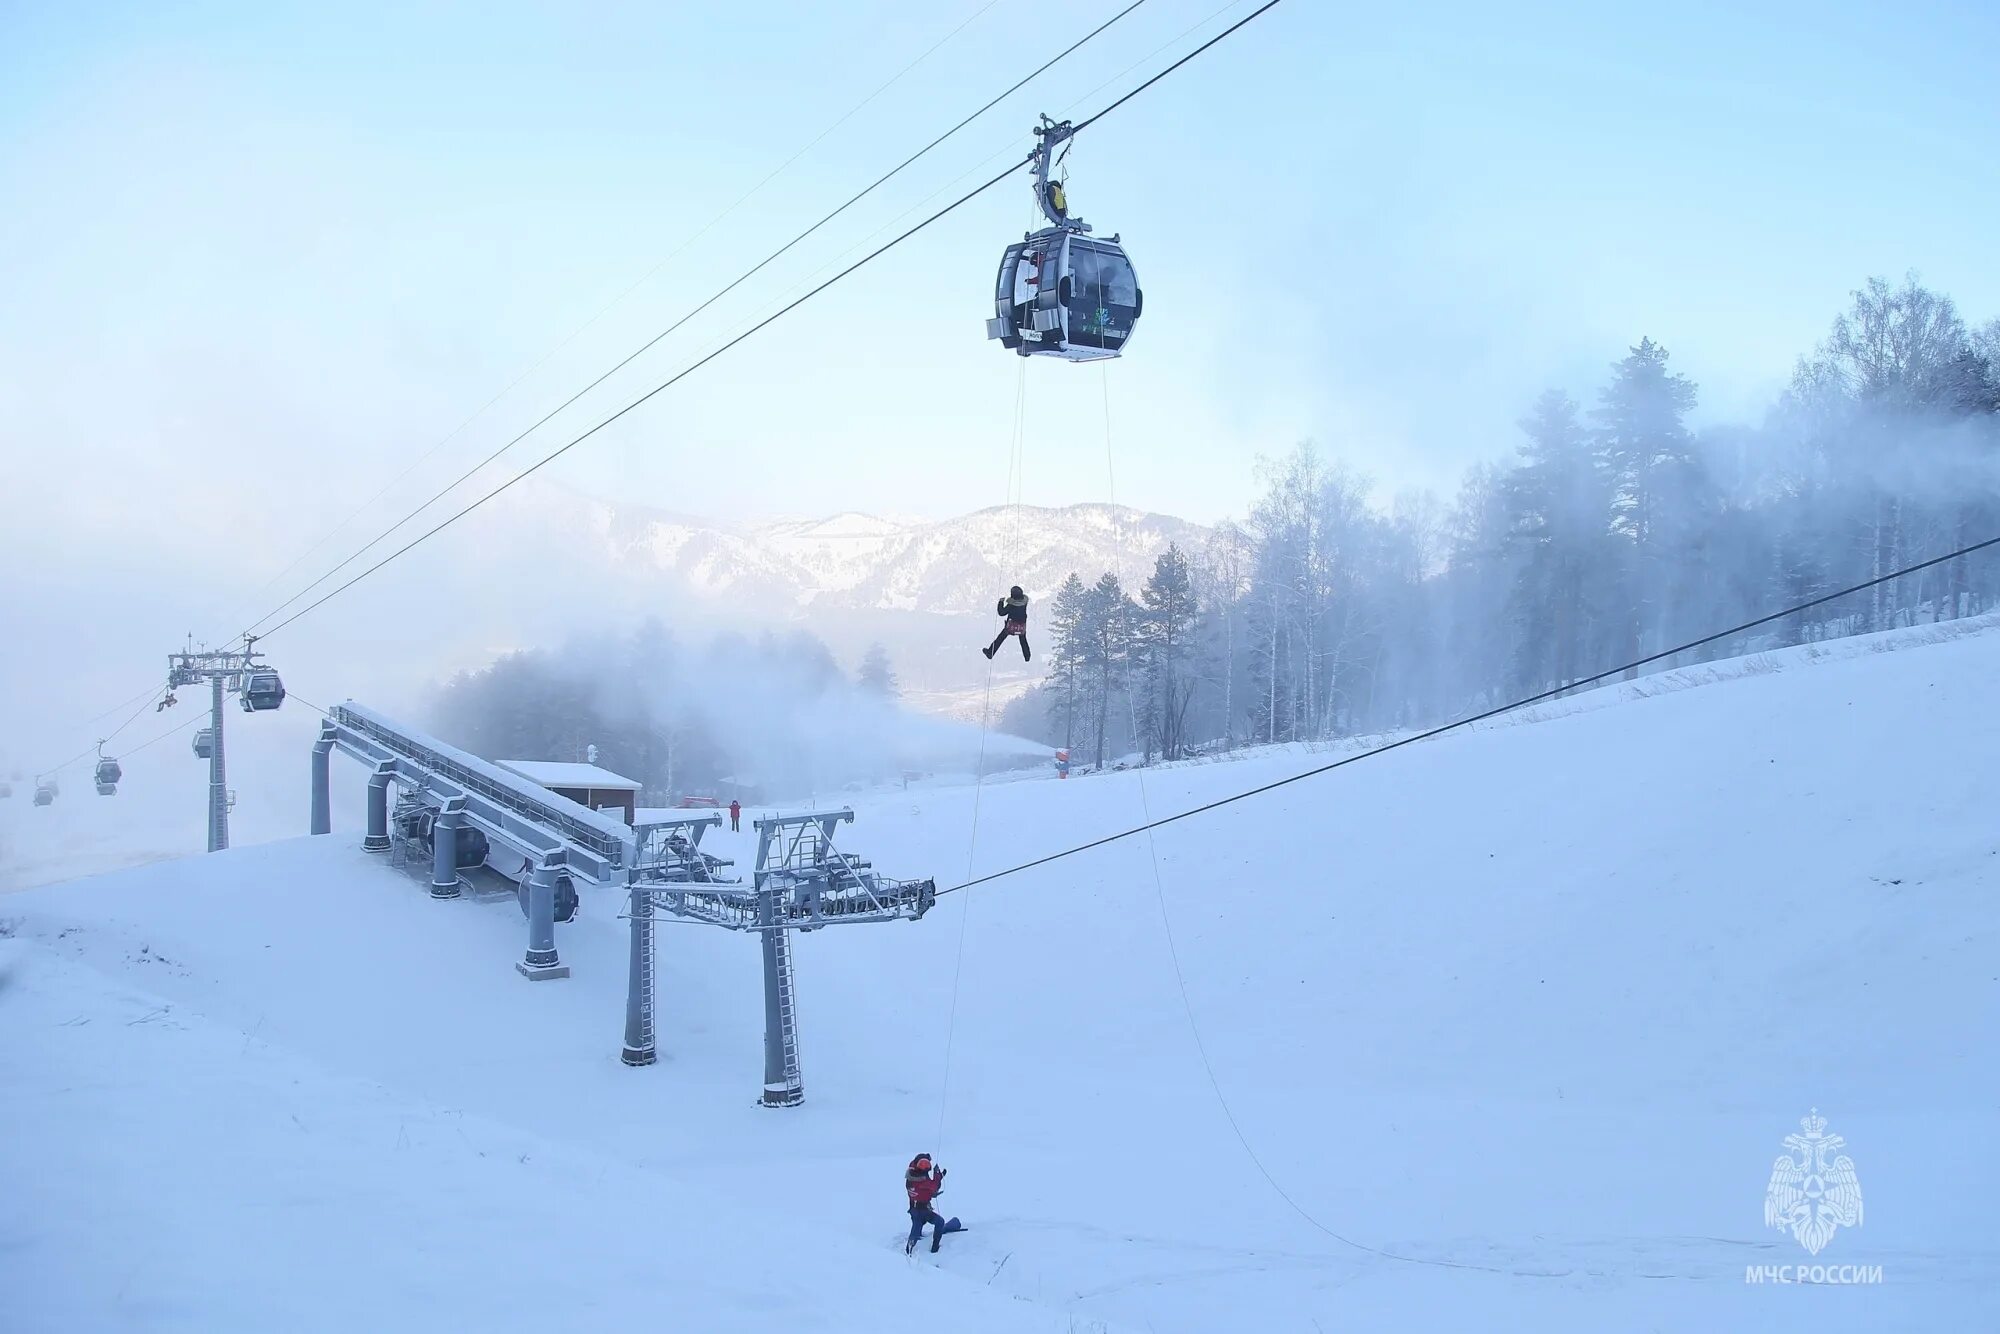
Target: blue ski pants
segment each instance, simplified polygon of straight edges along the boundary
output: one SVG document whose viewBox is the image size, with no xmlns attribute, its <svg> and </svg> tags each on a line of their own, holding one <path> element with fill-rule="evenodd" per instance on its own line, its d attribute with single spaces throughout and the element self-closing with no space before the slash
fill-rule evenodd
<svg viewBox="0 0 2000 1334">
<path fill-rule="evenodd" d="M 911 1228 L 908 1240 L 909 1245 L 913 1246 L 921 1240 L 923 1229 L 928 1222 L 935 1230 L 934 1235 L 942 1235 L 946 1220 L 929 1206 L 911 1206 L 909 1212 L 911 1219 Z"/>
</svg>

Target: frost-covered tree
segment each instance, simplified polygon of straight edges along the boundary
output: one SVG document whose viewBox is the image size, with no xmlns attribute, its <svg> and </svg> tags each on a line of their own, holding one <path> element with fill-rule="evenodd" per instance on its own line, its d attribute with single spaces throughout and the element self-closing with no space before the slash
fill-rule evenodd
<svg viewBox="0 0 2000 1334">
<path fill-rule="evenodd" d="M 880 642 L 869 645 L 857 672 L 857 685 L 864 692 L 885 699 L 896 699 L 900 693 L 897 679 L 894 673 L 885 647 Z"/>
<path fill-rule="evenodd" d="M 1089 608 L 1088 590 L 1077 573 L 1071 572 L 1056 592 L 1047 621 L 1050 637 L 1051 678 L 1047 690 L 1049 694 L 1049 719 L 1055 731 L 1051 739 L 1064 749 L 1075 748 L 1078 726 L 1087 709 L 1084 675 L 1085 647 L 1085 624 Z"/>
<path fill-rule="evenodd" d="M 1159 557 L 1140 594 L 1143 612 L 1138 621 L 1136 650 L 1144 671 L 1149 750 L 1156 748 L 1163 759 L 1179 759 L 1185 742 L 1185 726 L 1196 683 L 1193 661 L 1198 608 L 1191 563 L 1177 545 L 1172 544 Z"/>
<path fill-rule="evenodd" d="M 1601 660 L 1605 637 L 1603 631 L 1624 565 L 1612 538 L 1616 478 L 1580 418 L 1576 402 L 1560 391 L 1546 391 L 1519 425 L 1524 437 L 1517 466 L 1505 477 L 1504 490 L 1509 519 L 1508 538 L 1517 564 L 1509 606 L 1513 624 L 1513 650 L 1508 677 L 1511 690 L 1528 693 L 1576 679 L 1583 664 Z"/>
<path fill-rule="evenodd" d="M 1091 712 L 1094 765 L 1105 764 L 1108 740 L 1113 736 L 1112 712 L 1128 688 L 1134 628 L 1138 614 L 1114 573 L 1105 572 L 1085 595 L 1079 634 L 1081 657 L 1080 674 Z"/>
<path fill-rule="evenodd" d="M 1284 742 L 1432 722 L 1595 677 L 1630 660 L 2000 533 L 2000 320 L 1970 329 L 1950 301 L 1909 278 L 1899 286 L 1870 279 L 1798 367 L 1785 398 L 1760 423 L 1690 425 L 1698 390 L 1650 337 L 1633 344 L 1601 385 L 1550 391 L 1526 406 L 1511 461 L 1475 466 L 1449 501 L 1407 494 L 1385 508 L 1364 479 L 1308 443 L 1262 466 L 1249 514 L 1187 557 L 1195 610 L 1186 662 L 1193 688 L 1179 737 Z M 1158 747 L 1172 754 L 1151 627 L 1153 588 L 1143 591 L 1136 668 L 1106 645 L 1116 627 L 1090 615 L 1100 590 L 1074 578 L 1041 713 L 1060 744 L 1116 732 L 1127 668 L 1140 676 L 1131 709 Z M 2000 602 L 2000 551 L 1959 559 L 1692 652 L 1699 659 L 1974 613 Z"/>
</svg>

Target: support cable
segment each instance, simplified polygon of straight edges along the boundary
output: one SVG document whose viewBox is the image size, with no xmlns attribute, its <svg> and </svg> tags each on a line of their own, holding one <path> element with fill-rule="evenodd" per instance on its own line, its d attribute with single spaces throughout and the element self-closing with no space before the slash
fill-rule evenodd
<svg viewBox="0 0 2000 1334">
<path fill-rule="evenodd" d="M 936 1133 L 933 1138 L 933 1153 L 942 1153 L 955 1039 L 955 1031 L 966 940 L 972 900 L 968 898 L 961 910 L 954 960 Z M 1027 369 L 1028 357 L 1020 359 L 1009 444 L 1008 490 L 1014 500 L 1014 525 L 1007 558 L 1010 567 L 1018 550 L 1025 428 Z M 966 876 L 970 879 L 974 870 L 983 794 L 984 767 L 987 743 L 991 728 L 990 700 L 998 650 L 989 657 L 982 700 L 980 742 L 975 768 L 974 798 L 968 843 Z"/>
<path fill-rule="evenodd" d="M 903 232 L 840 271 L 825 281 L 812 288 L 795 300 L 790 302 L 766 318 L 742 332 L 638 398 L 570 441 L 520 473 L 497 486 L 449 517 L 396 550 L 382 560 L 377 562 L 285 619 L 256 637 L 262 638 L 288 626 L 347 589 L 353 586 L 407 552 L 486 503 L 547 464 L 589 438 L 613 422 L 624 416 L 664 390 L 706 364 L 767 327 L 790 312 L 888 251 L 934 223 L 979 195 L 985 192 L 1016 172 L 1032 158 L 1032 153 L 1029 157 L 1015 163 L 944 207 L 933 213 L 920 222 Z M 1229 37 L 1256 18 L 1267 12 L 1277 4 L 1280 0 L 1268 0 L 1268 2 L 1241 20 L 1224 30 L 1172 64 L 1160 73 L 1155 75 L 1137 88 L 1121 97 L 1115 102 L 1102 109 L 1088 120 L 1085 124 L 1093 122 L 1129 100 L 1138 93 L 1158 82 L 1167 74 L 1175 71 L 1182 67 L 1195 56 L 1209 49 L 1225 38 Z M 1134 2 L 1105 22 L 1060 54 L 1047 62 L 1034 73 L 1019 82 L 998 98 L 994 99 L 994 103 L 1015 91 L 1031 79 L 1057 62 L 1122 18 L 1138 7 L 1145 0 L 1134 0 Z M 307 592 L 316 587 L 333 573 L 351 563 L 361 553 L 356 553 L 327 574 L 322 576 L 301 593 L 288 600 L 278 608 L 253 622 L 253 627 L 269 620 L 285 607 L 289 607 Z M 909 160 L 914 161 L 916 156 L 928 151 L 971 120 L 994 104 L 989 102 L 988 107 L 981 108 L 981 112 L 976 113 L 935 141 Z M 421 507 L 394 527 L 400 527 L 432 502 L 426 502 L 426 506 Z M 396 529 L 391 528 L 362 550 L 367 550 Z M 906 162 L 894 170 L 899 171 L 910 163 Z M 238 641 L 248 639 L 248 634 L 238 637 Z M 690 312 L 689 319 L 696 312 Z M 821 225 L 832 216 L 823 220 Z M 881 181 L 874 183 L 879 186 Z M 873 184 L 868 189 L 874 189 Z"/>
<path fill-rule="evenodd" d="M 508 440 L 353 553 L 248 627 L 246 634 L 275 617 L 359 559 L 472 477 L 507 453 L 514 447 L 664 340 L 831 222 L 995 106 L 1001 101 L 1055 65 L 1147 1 L 1133 0 L 1126 7 L 1025 76 L 896 165 L 776 249 L 648 340 L 518 434 Z M 726 343 L 717 351 L 725 350 L 743 337 L 748 337 L 747 333 Z M 754 332 L 763 325 L 759 324 L 748 332 Z M 280 624 L 289 624 L 294 617 Z M 941 213 L 928 221 L 934 221 Z"/>
<path fill-rule="evenodd" d="M 1546 701 L 1607 679 L 1752 630 L 1938 565 L 2000 545 L 1999 535 L 1767 614 L 1553 688 L 1545 690 L 1271 782 L 962 883 L 939 891 L 940 896 L 1028 871 L 1308 779 Z"/>
<path fill-rule="evenodd" d="M 758 333 L 897 246 L 1015 174 L 1034 158 L 1033 154 L 1008 167 L 735 336 L 534 463 L 264 632 L 259 637 L 268 638 L 363 580 L 453 524 L 696 371 Z M 1096 122 L 1276 6 L 1281 0 L 1270 0 L 1087 119 L 1079 129 Z"/>
</svg>

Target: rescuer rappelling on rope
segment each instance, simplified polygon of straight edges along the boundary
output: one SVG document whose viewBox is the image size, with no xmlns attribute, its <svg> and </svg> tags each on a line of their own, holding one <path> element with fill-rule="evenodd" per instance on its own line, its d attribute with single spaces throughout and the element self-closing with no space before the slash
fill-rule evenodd
<svg viewBox="0 0 2000 1334">
<path fill-rule="evenodd" d="M 1026 635 L 1028 598 L 1020 586 L 1016 585 L 1010 589 L 1009 595 L 999 600 L 995 613 L 1004 618 L 1003 627 L 991 645 L 982 650 L 984 656 L 990 660 L 1009 636 L 1019 637 L 1024 662 L 1031 660 L 1031 649 Z"/>
</svg>

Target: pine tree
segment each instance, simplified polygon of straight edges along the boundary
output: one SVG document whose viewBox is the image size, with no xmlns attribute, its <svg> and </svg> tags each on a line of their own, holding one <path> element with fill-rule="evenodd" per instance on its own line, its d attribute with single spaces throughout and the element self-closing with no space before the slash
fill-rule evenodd
<svg viewBox="0 0 2000 1334">
<path fill-rule="evenodd" d="M 1220 524 L 1198 567 L 1198 600 L 1205 612 L 1200 621 L 1197 676 L 1211 687 L 1206 696 L 1215 702 L 1211 735 L 1218 736 L 1226 747 L 1236 740 L 1238 663 L 1243 603 L 1246 590 L 1248 537 L 1233 521 Z"/>
<path fill-rule="evenodd" d="M 1047 621 L 1051 638 L 1050 653 L 1051 669 L 1049 711 L 1064 750 L 1074 749 L 1078 721 L 1083 715 L 1084 625 L 1088 610 L 1088 590 L 1076 573 L 1071 572 L 1056 592 Z"/>
<path fill-rule="evenodd" d="M 1520 447 L 1521 462 L 1505 479 L 1505 494 L 1510 524 L 1508 538 L 1519 561 L 1509 602 L 1515 637 L 1509 686 L 1519 693 L 1576 680 L 1591 651 L 1589 638 L 1606 569 L 1612 498 L 1610 479 L 1570 397 L 1556 390 L 1545 391 L 1519 425 L 1527 440 Z"/>
<path fill-rule="evenodd" d="M 1147 677 L 1147 722 L 1162 759 L 1179 759 L 1185 739 L 1185 723 L 1195 684 L 1190 668 L 1197 609 L 1193 578 L 1188 559 L 1178 546 L 1170 543 L 1168 550 L 1157 558 L 1154 570 L 1140 592 L 1144 612 L 1138 627 L 1138 650 L 1142 654 Z"/>
<path fill-rule="evenodd" d="M 1698 582 L 1687 559 L 1708 517 L 1706 478 L 1684 419 L 1695 405 L 1697 389 L 1686 377 L 1667 371 L 1668 350 L 1644 337 L 1613 370 L 1613 382 L 1601 392 L 1598 411 L 1599 443 L 1612 483 L 1612 531 L 1622 539 L 1625 586 L 1616 614 L 1619 631 L 1614 652 L 1631 656 L 1657 646 L 1684 621 L 1691 582 Z"/>
<path fill-rule="evenodd" d="M 870 645 L 864 656 L 857 673 L 857 685 L 863 691 L 881 698 L 893 700 L 899 696 L 899 686 L 884 646 L 878 642 Z"/>
<path fill-rule="evenodd" d="M 1079 634 L 1082 650 L 1081 675 L 1093 717 L 1093 763 L 1101 768 L 1105 761 L 1113 699 L 1125 688 L 1130 661 L 1132 630 L 1138 615 L 1115 574 L 1107 571 L 1086 594 Z"/>
</svg>

